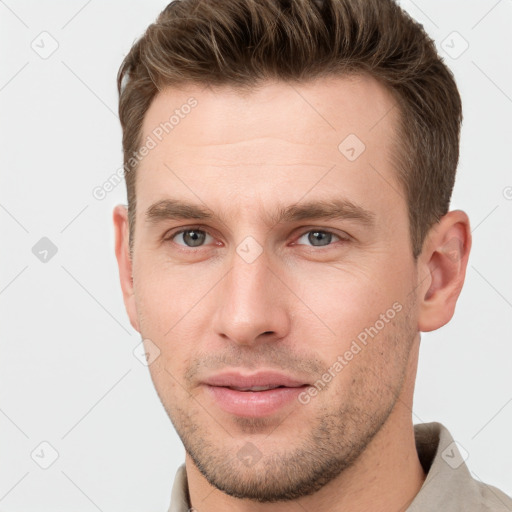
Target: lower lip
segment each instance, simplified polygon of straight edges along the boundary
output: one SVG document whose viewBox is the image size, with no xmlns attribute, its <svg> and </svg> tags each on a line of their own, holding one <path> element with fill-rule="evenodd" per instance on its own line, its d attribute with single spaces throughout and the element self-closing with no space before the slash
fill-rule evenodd
<svg viewBox="0 0 512 512">
<path fill-rule="evenodd" d="M 306 389 L 307 385 L 296 387 L 285 387 L 272 389 L 261 391 L 238 391 L 226 387 L 205 385 L 207 390 L 221 409 L 226 412 L 240 416 L 251 417 L 255 417 L 266 416 L 274 413 L 297 398 L 300 393 Z"/>
</svg>

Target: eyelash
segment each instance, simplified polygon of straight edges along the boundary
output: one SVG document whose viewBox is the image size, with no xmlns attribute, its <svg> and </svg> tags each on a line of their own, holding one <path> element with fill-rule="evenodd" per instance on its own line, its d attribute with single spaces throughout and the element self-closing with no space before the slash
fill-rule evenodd
<svg viewBox="0 0 512 512">
<path fill-rule="evenodd" d="M 163 240 L 165 242 L 172 242 L 175 237 L 188 231 L 198 231 L 213 236 L 208 231 L 199 226 L 191 226 L 179 229 L 178 231 L 168 232 L 164 235 Z M 317 232 L 334 235 L 335 237 L 340 238 L 338 242 L 345 243 L 350 241 L 349 236 L 344 237 L 331 231 L 323 229 L 311 228 L 298 235 L 298 239 L 302 238 L 305 235 L 312 232 Z M 191 247 L 181 244 L 177 244 L 181 250 L 185 251 L 203 248 L 206 246 Z M 317 250 L 328 249 L 336 243 L 333 242 L 326 246 L 305 246 Z M 296 244 L 299 245 L 306 245 L 304 244 Z"/>
</svg>

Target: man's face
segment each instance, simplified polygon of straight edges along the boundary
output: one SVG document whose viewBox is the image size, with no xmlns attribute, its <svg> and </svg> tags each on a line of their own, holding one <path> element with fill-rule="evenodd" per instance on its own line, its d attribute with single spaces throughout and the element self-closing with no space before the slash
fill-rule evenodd
<svg viewBox="0 0 512 512">
<path fill-rule="evenodd" d="M 158 395 L 195 465 L 211 484 L 230 495 L 262 501 L 293 499 L 316 491 L 359 457 L 382 426 L 392 418 L 406 378 L 414 372 L 410 348 L 418 349 L 417 314 L 413 295 L 418 275 L 410 246 L 407 204 L 390 161 L 398 112 L 390 96 L 377 82 L 367 76 L 316 81 L 305 87 L 272 82 L 245 96 L 224 87 L 214 91 L 197 86 L 163 91 L 155 99 L 144 119 L 142 142 L 149 136 L 158 142 L 141 161 L 136 182 L 137 205 L 133 265 L 133 282 L 137 317 L 131 321 L 138 326 L 150 352 L 159 349 L 161 354 L 149 367 Z M 229 373 L 244 377 L 262 373 L 262 381 L 277 384 L 261 372 L 275 372 L 295 381 L 277 391 L 238 391 L 206 382 Z M 182 201 L 212 213 L 210 218 L 173 217 L 160 201 Z M 159 142 L 153 133 L 193 96 L 198 104 L 189 110 Z M 341 216 L 320 216 L 316 203 L 331 208 L 335 201 Z"/>
</svg>

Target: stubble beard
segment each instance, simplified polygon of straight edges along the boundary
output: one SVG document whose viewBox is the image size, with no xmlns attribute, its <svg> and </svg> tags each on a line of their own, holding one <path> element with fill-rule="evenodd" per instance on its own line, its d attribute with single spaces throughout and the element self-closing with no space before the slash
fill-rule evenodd
<svg viewBox="0 0 512 512">
<path fill-rule="evenodd" d="M 229 496 L 264 503 L 289 501 L 313 494 L 337 477 L 357 460 L 389 418 L 401 393 L 406 376 L 410 352 L 416 332 L 409 314 L 413 304 L 404 306 L 403 316 L 395 322 L 392 332 L 380 334 L 388 336 L 383 346 L 391 353 L 380 358 L 374 366 L 366 364 L 372 358 L 361 358 L 350 377 L 350 389 L 333 393 L 315 407 L 315 417 L 296 446 L 286 431 L 286 417 L 278 426 L 273 418 L 250 418 L 236 417 L 224 428 L 200 406 L 183 408 L 174 400 L 161 401 L 188 454 L 197 468 L 210 484 Z M 250 465 L 239 455 L 250 440 L 260 439 L 261 457 Z M 273 436 L 281 436 L 281 449 L 266 452 L 264 440 Z M 313 407 L 314 400 L 321 400 L 322 392 L 305 406 L 297 402 L 296 407 Z M 336 385 L 336 376 L 324 392 Z M 386 366 L 394 366 L 395 372 L 387 373 Z M 332 406 L 337 396 L 339 400 L 336 406 Z M 182 404 L 193 405 L 190 399 Z M 239 435 L 229 435 L 234 431 Z"/>
</svg>

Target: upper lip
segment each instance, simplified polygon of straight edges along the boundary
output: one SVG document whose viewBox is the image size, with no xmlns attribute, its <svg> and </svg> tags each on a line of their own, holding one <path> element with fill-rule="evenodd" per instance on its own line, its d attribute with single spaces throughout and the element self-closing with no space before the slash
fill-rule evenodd
<svg viewBox="0 0 512 512">
<path fill-rule="evenodd" d="M 234 387 L 248 388 L 258 386 L 275 386 L 298 387 L 308 384 L 303 381 L 295 379 L 286 375 L 270 371 L 266 371 L 247 375 L 243 375 L 237 372 L 228 372 L 214 375 L 204 380 L 203 383 L 211 386 Z"/>
</svg>

